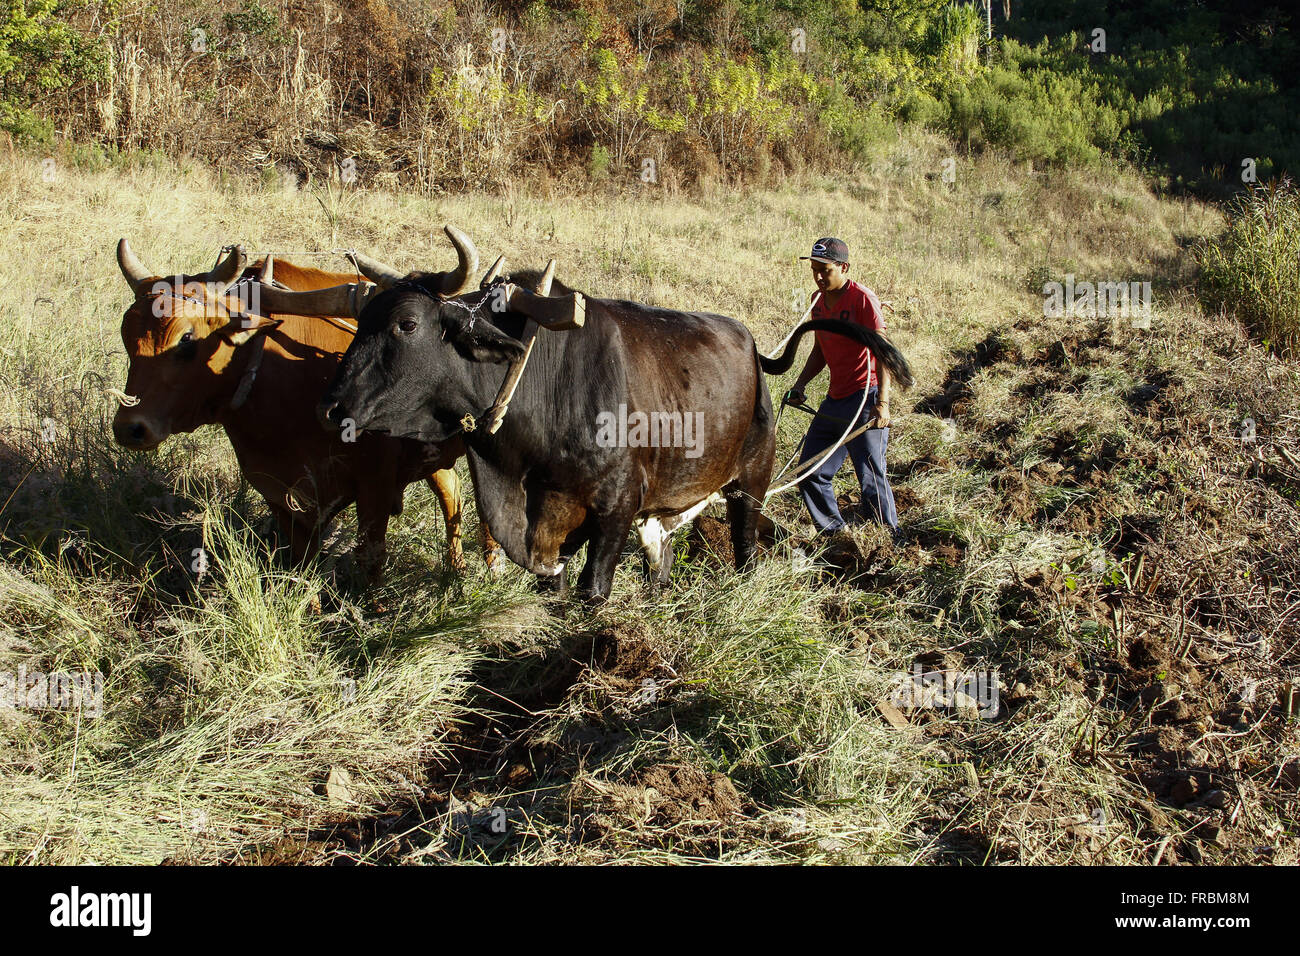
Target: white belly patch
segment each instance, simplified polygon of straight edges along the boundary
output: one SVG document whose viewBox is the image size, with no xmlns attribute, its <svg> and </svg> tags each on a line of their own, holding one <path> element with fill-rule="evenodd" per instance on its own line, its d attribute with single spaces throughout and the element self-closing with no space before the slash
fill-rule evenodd
<svg viewBox="0 0 1300 956">
<path fill-rule="evenodd" d="M 664 542 L 675 530 L 693 519 L 709 506 L 724 500 L 720 493 L 715 493 L 678 514 L 662 517 L 649 517 L 636 519 L 634 523 L 641 546 L 645 550 L 650 568 L 657 571 L 662 563 Z"/>
</svg>

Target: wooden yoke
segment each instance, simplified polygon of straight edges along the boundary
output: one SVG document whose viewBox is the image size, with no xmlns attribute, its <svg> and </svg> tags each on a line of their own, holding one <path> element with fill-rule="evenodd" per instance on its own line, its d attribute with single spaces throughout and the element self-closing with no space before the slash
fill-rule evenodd
<svg viewBox="0 0 1300 956">
<path fill-rule="evenodd" d="M 253 287 L 248 310 L 260 315 L 285 314 L 327 317 L 348 316 L 359 316 L 369 299 L 382 291 L 379 286 L 368 282 L 347 284 L 323 289 L 301 292 L 280 289 L 262 282 Z"/>
<path fill-rule="evenodd" d="M 492 418 L 486 430 L 488 434 L 493 434 L 499 429 L 530 356 L 540 327 L 544 325 L 549 329 L 561 330 L 581 327 L 585 321 L 585 301 L 579 293 L 554 299 L 548 297 L 555 270 L 555 260 L 551 258 L 537 286 L 536 293 L 531 293 L 512 285 L 506 287 L 506 300 L 509 307 L 530 317 L 522 331 L 521 340 L 525 347 L 524 356 L 512 363 L 492 409 Z M 552 303 L 561 305 L 557 310 Z"/>
<path fill-rule="evenodd" d="M 536 292 L 526 290 L 513 284 L 506 284 L 504 295 L 507 308 L 522 313 L 541 326 L 553 331 L 564 331 L 582 327 L 585 322 L 585 299 L 581 293 L 575 292 L 565 296 L 551 297 L 541 289 L 549 289 L 553 277 L 555 261 L 551 259 Z"/>
</svg>

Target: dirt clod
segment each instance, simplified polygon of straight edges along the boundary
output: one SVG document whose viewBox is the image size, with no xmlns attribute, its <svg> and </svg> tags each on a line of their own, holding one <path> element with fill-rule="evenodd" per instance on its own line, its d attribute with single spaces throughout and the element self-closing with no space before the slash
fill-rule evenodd
<svg viewBox="0 0 1300 956">
<path fill-rule="evenodd" d="M 668 824 L 702 820 L 724 822 L 741 811 L 741 798 L 731 780 L 719 772 L 708 773 L 688 764 L 654 766 L 643 774 L 640 781 L 642 786 L 656 793 L 649 798 L 654 814 Z"/>
</svg>

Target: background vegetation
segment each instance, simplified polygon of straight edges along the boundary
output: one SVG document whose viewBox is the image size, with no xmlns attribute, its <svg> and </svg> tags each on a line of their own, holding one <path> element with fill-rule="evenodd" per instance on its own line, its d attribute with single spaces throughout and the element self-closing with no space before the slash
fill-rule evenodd
<svg viewBox="0 0 1300 956">
<path fill-rule="evenodd" d="M 1223 234 L 1207 241 L 1199 251 L 1202 296 L 1210 308 L 1227 310 L 1245 319 L 1273 348 L 1294 356 L 1300 343 L 1300 192 L 1290 180 L 1260 187 L 1235 199 L 1229 208 L 1230 226 Z"/>
<path fill-rule="evenodd" d="M 798 169 L 834 170 L 863 157 L 900 120 L 945 131 L 965 151 L 994 147 L 1032 164 L 1096 164 L 1103 155 L 1136 161 L 1171 185 L 1213 193 L 1240 188 L 1243 159 L 1254 159 L 1259 182 L 1297 168 L 1294 13 L 1263 3 L 1149 1 L 1140 4 L 1044 2 L 997 6 L 991 41 L 978 6 L 935 0 L 830 0 L 812 5 L 785 0 L 578 0 L 515 2 L 396 0 L 178 0 L 161 6 L 139 0 L 7 0 L 0 32 L 0 93 L 4 127 L 34 143 L 95 143 L 102 152 L 152 150 L 299 178 L 341 173 L 347 159 L 361 182 L 441 191 L 581 177 L 636 189 L 648 157 L 669 190 L 711 180 L 764 184 Z"/>
</svg>

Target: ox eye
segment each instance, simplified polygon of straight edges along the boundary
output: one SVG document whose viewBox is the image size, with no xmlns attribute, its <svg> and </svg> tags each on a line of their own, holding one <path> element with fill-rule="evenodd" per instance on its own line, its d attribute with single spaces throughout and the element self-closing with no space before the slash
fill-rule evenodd
<svg viewBox="0 0 1300 956">
<path fill-rule="evenodd" d="M 415 331 L 417 327 L 417 323 L 413 320 L 409 319 L 403 319 L 397 324 L 400 330 L 405 333 L 411 333 Z"/>
<path fill-rule="evenodd" d="M 194 358 L 197 352 L 197 343 L 192 330 L 184 333 L 179 342 L 177 348 L 177 354 L 180 359 L 187 360 Z"/>
</svg>

